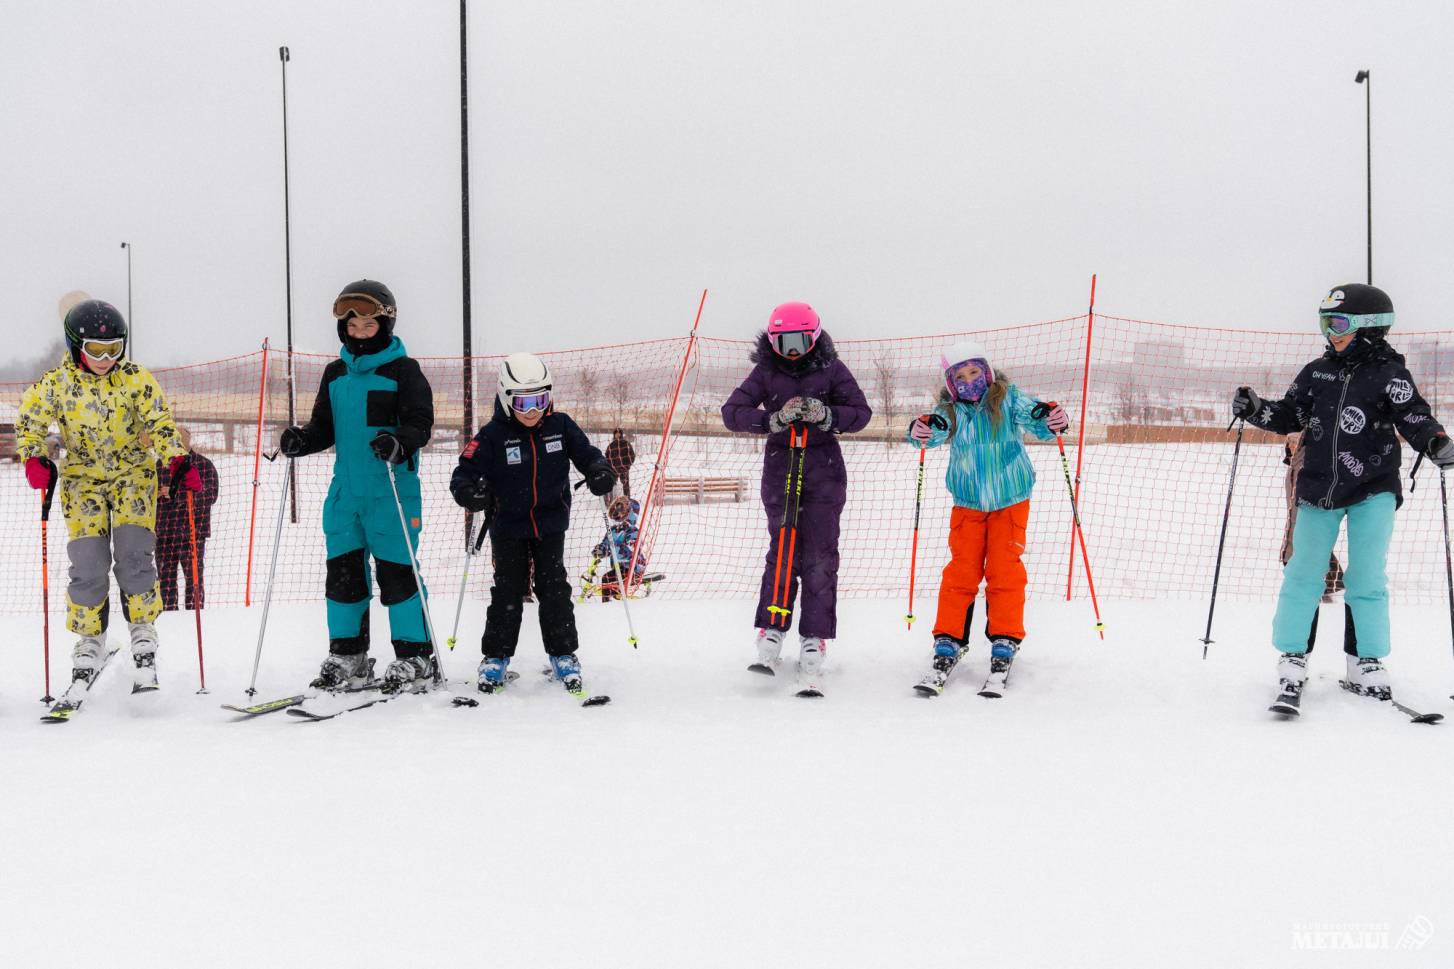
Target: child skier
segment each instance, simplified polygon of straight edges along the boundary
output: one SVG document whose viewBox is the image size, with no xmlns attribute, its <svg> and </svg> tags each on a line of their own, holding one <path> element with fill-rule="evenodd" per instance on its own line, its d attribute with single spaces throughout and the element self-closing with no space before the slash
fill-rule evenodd
<svg viewBox="0 0 1454 969">
<path fill-rule="evenodd" d="M 784 635 L 791 626 L 794 602 L 801 583 L 799 673 L 806 681 L 804 695 L 816 695 L 828 641 L 836 637 L 836 597 L 839 561 L 839 521 L 847 496 L 847 474 L 837 436 L 864 428 L 873 414 L 850 369 L 839 359 L 830 336 L 823 330 L 818 316 L 807 303 L 791 302 L 776 307 L 749 358 L 756 366 L 721 408 L 724 424 L 731 431 L 766 435 L 761 493 L 770 538 L 755 621 L 757 662 L 749 668 L 771 675 L 778 664 Z M 794 514 L 786 519 L 791 484 Z M 789 481 L 790 468 L 797 457 L 793 483 Z"/>
<path fill-rule="evenodd" d="M 639 523 L 640 503 L 622 494 L 612 500 L 608 509 L 608 517 L 611 523 L 601 541 L 592 551 L 596 562 L 605 562 L 608 570 L 600 581 L 600 598 L 603 603 L 622 597 L 624 591 L 615 564 L 619 563 L 622 571 L 630 570 L 634 580 L 639 580 L 646 570 L 646 555 L 636 555 L 636 546 L 639 535 Z"/>
<path fill-rule="evenodd" d="M 72 685 L 57 706 L 63 713 L 75 709 L 108 657 L 109 573 L 114 570 L 129 631 L 134 664 L 133 693 L 157 688 L 155 658 L 158 642 L 154 621 L 163 609 L 154 557 L 158 458 L 167 464 L 172 486 L 199 492 L 201 485 L 196 469 L 189 470 L 170 410 L 154 377 L 145 368 L 125 358 L 127 327 L 121 313 L 108 303 L 88 299 L 73 306 L 65 316 L 64 331 L 69 354 L 22 395 L 17 424 L 17 451 L 31 487 L 45 491 L 58 481 L 69 537 L 70 580 L 67 592 L 67 627 L 81 637 L 73 649 Z M 67 455 L 59 468 L 47 455 L 47 435 L 54 422 Z M 156 457 L 142 442 L 147 437 Z"/>
<path fill-rule="evenodd" d="M 325 587 L 330 651 L 311 687 L 331 691 L 371 683 L 369 608 L 372 595 L 369 556 L 374 560 L 381 602 L 387 607 L 395 658 L 387 668 L 380 686 L 386 693 L 421 688 L 435 675 L 438 658 L 427 629 L 425 591 L 418 587 L 411 562 L 411 547 L 417 552 L 422 515 L 418 453 L 430 440 L 434 418 L 431 386 L 394 331 L 397 318 L 395 297 L 383 283 L 365 279 L 344 286 L 332 308 L 341 345 L 338 358 L 325 369 L 308 424 L 284 430 L 278 448 L 290 459 L 335 448 L 334 470 L 322 514 L 327 554 Z M 390 478 L 391 464 L 409 533 L 405 535 Z"/>
<path fill-rule="evenodd" d="M 1280 694 L 1272 709 L 1285 715 L 1297 715 L 1305 679 L 1309 628 L 1325 587 L 1328 566 L 1341 521 L 1347 520 L 1349 555 L 1344 576 L 1345 596 L 1357 632 L 1356 655 L 1348 655 L 1345 690 L 1386 700 L 1392 696 L 1388 674 L 1381 661 L 1391 650 L 1385 561 L 1393 530 L 1394 512 L 1401 502 L 1399 435 L 1441 468 L 1454 467 L 1454 446 L 1418 391 L 1402 357 L 1384 339 L 1395 321 L 1392 300 L 1380 289 L 1366 284 L 1346 284 L 1332 289 L 1320 304 L 1319 325 L 1329 347 L 1322 356 L 1305 365 L 1281 401 L 1265 401 L 1247 386 L 1239 387 L 1233 398 L 1233 416 L 1281 435 L 1303 430 L 1304 461 L 1296 482 L 1298 509 L 1292 540 L 1292 555 L 1285 568 L 1272 630 L 1273 643 L 1280 653 L 1278 668 Z"/>
<path fill-rule="evenodd" d="M 494 577 L 481 646 L 478 687 L 484 693 L 496 693 L 506 685 L 510 660 L 515 654 L 532 563 L 542 638 L 554 674 L 573 695 L 586 696 L 577 653 L 578 639 L 564 559 L 565 533 L 569 525 L 571 500 L 570 464 L 583 474 L 592 495 L 605 496 L 617 481 L 603 455 L 568 415 L 553 408 L 551 376 L 545 364 L 531 353 L 515 353 L 501 362 L 494 415 L 464 448 L 451 479 L 450 490 L 457 503 L 468 510 L 485 513 L 494 557 Z"/>
<path fill-rule="evenodd" d="M 944 381 L 934 412 L 914 419 L 908 431 L 908 440 L 926 449 L 952 442 L 945 483 L 954 498 L 949 539 L 951 558 L 943 572 L 935 623 L 932 669 L 915 688 L 927 697 L 941 694 L 951 673 L 966 652 L 975 599 L 982 580 L 986 582 L 986 635 L 991 645 L 990 675 L 980 695 L 999 697 L 1024 636 L 1024 608 L 1027 574 L 1022 560 L 1035 474 L 1021 436 L 1026 432 L 1047 441 L 1070 426 L 1068 416 L 1060 406 L 1041 406 L 991 366 L 984 348 L 968 340 L 949 347 L 939 360 Z"/>
</svg>

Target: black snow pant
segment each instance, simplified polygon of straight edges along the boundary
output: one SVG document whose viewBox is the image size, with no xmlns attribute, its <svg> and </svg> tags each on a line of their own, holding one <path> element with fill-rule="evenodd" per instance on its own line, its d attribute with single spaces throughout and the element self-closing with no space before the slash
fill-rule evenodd
<svg viewBox="0 0 1454 969">
<path fill-rule="evenodd" d="M 494 577 L 481 646 L 484 657 L 511 657 L 515 654 L 523 613 L 523 601 L 529 589 L 532 563 L 534 567 L 534 593 L 538 601 L 540 625 L 545 652 L 553 656 L 575 653 L 579 645 L 572 601 L 572 591 L 563 560 L 565 537 L 563 533 L 534 539 L 492 538 Z"/>
<path fill-rule="evenodd" d="M 205 604 L 205 539 L 198 539 L 197 544 L 197 575 L 201 590 L 194 590 L 192 577 L 191 545 L 189 540 L 179 544 L 174 542 L 157 543 L 155 553 L 164 611 L 170 611 L 179 609 L 178 581 L 177 577 L 179 569 L 183 577 L 185 589 L 185 609 L 190 610 L 194 608 L 203 608 Z"/>
</svg>

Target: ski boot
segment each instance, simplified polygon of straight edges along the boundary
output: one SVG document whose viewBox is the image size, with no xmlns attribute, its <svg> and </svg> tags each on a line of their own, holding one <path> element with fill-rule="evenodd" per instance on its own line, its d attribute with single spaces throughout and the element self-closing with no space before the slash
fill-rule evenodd
<svg viewBox="0 0 1454 969">
<path fill-rule="evenodd" d="M 414 692 L 423 692 L 428 689 L 429 682 L 434 674 L 434 662 L 427 654 L 397 658 L 389 664 L 383 676 L 381 690 L 387 694 L 396 694 L 408 690 Z"/>
<path fill-rule="evenodd" d="M 72 687 L 82 691 L 87 690 L 105 662 L 107 651 L 104 634 L 97 636 L 82 636 L 73 649 Z"/>
<path fill-rule="evenodd" d="M 1379 658 L 1369 657 L 1347 656 L 1347 679 L 1339 682 L 1343 688 L 1353 693 L 1381 700 L 1391 700 L 1392 696 L 1390 679 L 1387 671 Z"/>
<path fill-rule="evenodd" d="M 1003 696 L 1008 676 L 1020 644 L 1009 637 L 992 637 L 990 672 L 979 695 L 988 698 L 999 698 Z"/>
<path fill-rule="evenodd" d="M 549 657 L 552 676 L 563 684 L 566 690 L 574 696 L 585 696 L 583 677 L 578 658 L 574 653 L 559 655 L 553 655 Z"/>
<path fill-rule="evenodd" d="M 820 681 L 826 657 L 826 642 L 820 637 L 800 635 L 800 650 L 798 675 L 799 689 L 796 695 L 800 697 L 822 697 Z"/>
<path fill-rule="evenodd" d="M 158 645 L 155 627 L 150 623 L 131 623 L 130 628 L 131 648 L 134 664 L 132 693 L 150 692 L 159 688 L 155 660 L 155 655 Z"/>
<path fill-rule="evenodd" d="M 489 694 L 500 692 L 504 690 L 510 678 L 508 669 L 510 662 L 510 657 L 486 657 L 481 662 L 478 669 L 478 692 Z"/>
<path fill-rule="evenodd" d="M 949 636 L 939 636 L 935 638 L 932 668 L 914 688 L 922 696 L 936 696 L 941 695 L 953 670 L 966 651 L 965 647 Z"/>
<path fill-rule="evenodd" d="M 779 662 L 784 635 L 783 631 L 778 629 L 762 628 L 757 631 L 756 644 L 759 659 L 748 667 L 749 671 L 771 676 L 775 674 L 776 668 Z"/>
<path fill-rule="evenodd" d="M 1284 717 L 1292 718 L 1300 715 L 1300 700 L 1306 680 L 1306 653 L 1283 653 L 1278 661 L 1279 693 L 1273 704 L 1269 707 L 1269 711 Z M 1356 658 L 1350 656 L 1350 664 Z"/>
<path fill-rule="evenodd" d="M 319 674 L 310 684 L 311 688 L 334 692 L 361 688 L 373 680 L 374 661 L 365 653 L 330 653 L 323 663 Z"/>
</svg>

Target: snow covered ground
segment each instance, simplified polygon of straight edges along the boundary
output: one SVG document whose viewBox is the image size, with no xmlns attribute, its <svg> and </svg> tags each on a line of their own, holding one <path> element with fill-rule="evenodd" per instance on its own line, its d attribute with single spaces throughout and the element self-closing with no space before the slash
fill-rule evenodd
<svg viewBox="0 0 1454 969">
<path fill-rule="evenodd" d="M 452 709 L 442 696 L 413 697 L 318 724 L 279 714 L 237 723 L 217 705 L 239 699 L 250 672 L 259 609 L 207 613 L 209 696 L 198 696 L 190 614 L 163 617 L 162 693 L 131 697 L 122 666 L 109 670 L 75 722 L 41 724 L 39 627 L 35 617 L 0 617 L 0 773 L 8 782 L 0 803 L 0 948 L 6 965 L 147 966 L 855 967 L 860 966 L 1448 966 L 1454 958 L 1454 852 L 1448 808 L 1454 725 L 1418 726 L 1335 687 L 1343 656 L 1331 639 L 1319 646 L 1301 722 L 1269 717 L 1274 654 L 1266 643 L 1270 606 L 1235 604 L 1221 611 L 1209 660 L 1200 658 L 1205 602 L 1106 602 L 1107 642 L 1095 641 L 1088 602 L 1031 602 L 1031 634 L 1002 702 L 974 695 L 988 658 L 980 645 L 942 698 L 921 700 L 909 690 L 927 663 L 927 628 L 904 632 L 901 601 L 846 601 L 824 700 L 794 699 L 789 684 L 748 674 L 751 602 L 642 601 L 635 609 L 642 647 L 629 649 L 619 606 L 581 606 L 582 660 L 593 689 L 613 695 L 611 706 L 583 710 L 535 674 L 543 654 L 528 616 L 515 688 L 472 709 Z M 1454 714 L 1447 614 L 1424 606 L 1397 609 L 1392 669 L 1409 702 Z M 282 696 L 311 676 L 324 651 L 322 606 L 275 607 L 259 694 Z M 457 681 L 472 673 L 483 606 L 472 600 L 448 670 Z M 52 679 L 65 679 L 70 636 L 60 633 Z M 433 610 L 446 632 L 454 604 L 440 597 Z"/>
</svg>

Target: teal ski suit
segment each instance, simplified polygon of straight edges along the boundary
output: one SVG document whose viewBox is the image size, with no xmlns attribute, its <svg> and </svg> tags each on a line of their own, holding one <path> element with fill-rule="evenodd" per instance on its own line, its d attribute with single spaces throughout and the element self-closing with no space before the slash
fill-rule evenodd
<svg viewBox="0 0 1454 969">
<path fill-rule="evenodd" d="M 335 448 L 334 475 L 321 512 L 327 552 L 326 598 L 331 652 L 341 654 L 365 653 L 369 646 L 369 607 L 372 596 L 371 556 L 376 569 L 381 602 L 388 608 L 391 638 L 398 658 L 431 655 L 420 590 L 416 584 L 386 462 L 375 454 L 370 443 L 381 433 L 392 433 L 402 447 L 402 461 L 393 468 L 411 544 L 417 552 L 422 515 L 418 453 L 430 439 L 433 422 L 432 391 L 417 362 L 407 356 L 402 340 L 394 336 L 384 350 L 359 357 L 341 347 L 340 358 L 326 367 L 309 422 L 301 429 L 306 442 L 305 454 Z"/>
</svg>

